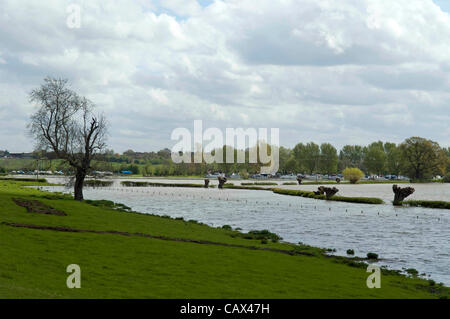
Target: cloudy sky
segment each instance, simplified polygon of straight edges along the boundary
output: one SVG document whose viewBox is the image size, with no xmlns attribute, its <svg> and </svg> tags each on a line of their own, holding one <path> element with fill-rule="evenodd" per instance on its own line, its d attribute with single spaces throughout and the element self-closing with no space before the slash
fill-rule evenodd
<svg viewBox="0 0 450 319">
<path fill-rule="evenodd" d="M 173 146 L 176 142 L 170 140 L 171 131 L 178 127 L 192 128 L 194 119 L 202 119 L 205 127 L 253 127 L 280 128 L 280 143 L 290 148 L 300 141 L 330 142 L 340 147 L 346 144 L 365 144 L 379 139 L 400 142 L 411 136 L 423 136 L 437 141 L 450 147 L 450 0 L 240 0 L 119 0 L 115 1 L 89 0 L 0 0 L 0 148 L 13 152 L 32 151 L 34 142 L 25 134 L 26 124 L 35 107 L 28 102 L 28 92 L 39 86 L 46 75 L 68 78 L 76 91 L 92 100 L 108 117 L 110 124 L 109 146 L 120 153 L 128 149 L 147 151 Z M 81 6 L 81 28 L 68 28 L 68 9 L 70 3 Z"/>
</svg>

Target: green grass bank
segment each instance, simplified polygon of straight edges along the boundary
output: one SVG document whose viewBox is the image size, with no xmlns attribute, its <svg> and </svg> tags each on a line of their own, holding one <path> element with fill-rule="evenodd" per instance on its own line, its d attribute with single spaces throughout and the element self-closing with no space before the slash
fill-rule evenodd
<svg viewBox="0 0 450 319">
<path fill-rule="evenodd" d="M 324 249 L 280 242 L 270 232 L 256 232 L 243 234 L 228 227 L 215 228 L 196 222 L 131 212 L 127 207 L 105 201 L 75 202 L 64 195 L 52 194 L 22 186 L 38 185 L 31 182 L 1 180 L 0 185 L 0 298 L 444 298 L 449 296 L 449 289 L 419 278 L 409 278 L 392 271 L 382 270 L 382 289 L 369 289 L 366 285 L 367 274 L 366 266 L 357 259 L 327 256 Z M 81 289 L 67 289 L 66 284 L 68 264 L 78 264 L 81 268 Z M 48 207 L 65 213 L 65 216 L 30 212 L 24 207 L 18 205 L 13 199 L 40 203 L 40 207 Z"/>
</svg>

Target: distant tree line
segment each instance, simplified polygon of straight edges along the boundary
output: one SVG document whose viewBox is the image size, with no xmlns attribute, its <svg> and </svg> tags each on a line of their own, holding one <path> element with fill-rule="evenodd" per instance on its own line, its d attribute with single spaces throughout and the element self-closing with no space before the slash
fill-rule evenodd
<svg viewBox="0 0 450 319">
<path fill-rule="evenodd" d="M 328 143 L 318 145 L 312 142 L 307 144 L 299 143 L 292 149 L 280 148 L 280 169 L 281 173 L 299 172 L 310 174 L 316 173 L 327 174 L 336 174 L 349 167 L 358 168 L 369 175 L 404 175 L 419 181 L 428 180 L 437 175 L 443 176 L 450 171 L 450 148 L 441 148 L 438 143 L 421 137 L 411 137 L 398 145 L 394 143 L 378 141 L 367 146 L 353 145 L 346 145 L 338 152 L 336 148 Z"/>
<path fill-rule="evenodd" d="M 378 141 L 365 146 L 357 145 L 346 145 L 339 151 L 329 143 L 317 144 L 313 142 L 296 144 L 292 149 L 284 147 L 279 147 L 279 174 L 335 174 L 342 173 L 345 168 L 357 168 L 369 175 L 404 175 L 418 181 L 426 181 L 437 175 L 443 176 L 450 171 L 450 148 L 441 148 L 438 143 L 421 137 L 410 137 L 400 144 Z M 247 163 L 216 163 L 211 164 L 203 163 L 186 163 L 176 164 L 172 162 L 170 150 L 165 149 L 158 152 L 141 153 L 129 150 L 120 155 L 111 151 L 105 158 L 105 162 L 112 162 L 121 163 L 120 170 L 127 170 L 147 176 L 200 176 L 210 172 L 221 172 L 226 174 L 239 173 L 244 176 L 259 173 L 262 163 L 248 163 L 249 149 L 245 150 Z M 237 150 L 228 146 L 224 146 L 223 151 L 225 161 L 226 152 L 233 152 L 236 160 Z"/>
<path fill-rule="evenodd" d="M 345 168 L 358 168 L 368 175 L 404 175 L 418 181 L 426 181 L 437 175 L 444 176 L 450 174 L 450 148 L 441 148 L 438 143 L 424 138 L 416 137 L 410 137 L 400 144 L 378 141 L 365 146 L 357 145 L 346 145 L 339 150 L 329 143 L 317 144 L 313 142 L 296 144 L 292 149 L 284 147 L 279 147 L 279 174 L 338 174 L 343 172 Z M 95 156 L 92 163 L 92 170 L 103 171 L 109 171 L 115 173 L 126 171 L 147 176 L 202 176 L 210 172 L 221 172 L 226 174 L 237 173 L 244 177 L 260 172 L 261 163 L 248 163 L 249 149 L 245 150 L 246 158 L 246 163 L 216 163 L 211 164 L 203 163 L 188 163 L 174 164 L 171 159 L 171 151 L 167 148 L 156 152 L 136 152 L 128 150 L 122 154 L 109 150 Z M 35 152 L 35 157 L 43 159 L 39 164 L 41 170 L 61 170 L 67 173 L 71 173 L 71 167 L 62 161 L 58 161 L 57 156 L 52 152 Z M 228 146 L 223 146 L 224 162 L 227 152 L 233 152 L 235 160 L 238 151 Z M 23 169 L 32 170 L 36 169 L 35 161 L 30 161 Z M 0 173 L 6 169 L 0 168 Z M 450 181 L 450 176 L 446 177 Z"/>
</svg>

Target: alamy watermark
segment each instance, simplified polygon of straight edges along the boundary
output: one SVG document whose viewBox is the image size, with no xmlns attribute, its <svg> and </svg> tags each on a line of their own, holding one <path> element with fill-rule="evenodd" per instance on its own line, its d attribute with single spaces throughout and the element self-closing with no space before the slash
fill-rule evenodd
<svg viewBox="0 0 450 319">
<path fill-rule="evenodd" d="M 81 6 L 77 4 L 71 4 L 67 6 L 66 11 L 68 15 L 66 19 L 66 24 L 68 28 L 73 29 L 77 29 L 81 28 Z"/>
<path fill-rule="evenodd" d="M 377 288 L 381 288 L 381 271 L 379 266 L 373 265 L 369 265 L 367 268 L 367 272 L 371 273 L 371 275 L 369 275 L 366 281 L 366 284 L 369 289 Z"/>
<path fill-rule="evenodd" d="M 278 171 L 279 165 L 279 128 L 270 128 L 270 141 L 268 140 L 268 128 L 249 128 L 245 129 L 241 128 L 226 128 L 225 133 L 225 139 L 222 131 L 218 128 L 208 128 L 203 131 L 203 124 L 202 120 L 195 120 L 193 135 L 188 128 L 177 128 L 172 131 L 171 139 L 179 141 L 172 147 L 171 154 L 173 163 L 224 163 L 224 158 L 223 149 L 225 144 L 225 163 L 230 164 L 237 163 L 241 164 L 246 162 L 246 153 L 248 153 L 248 163 L 257 163 L 261 164 L 261 174 L 274 174 Z M 207 142 L 206 146 L 203 145 Z"/>
<path fill-rule="evenodd" d="M 68 273 L 72 273 L 67 277 L 66 284 L 69 289 L 77 288 L 81 288 L 81 269 L 79 265 L 75 264 L 71 264 L 67 266 L 66 271 Z"/>
</svg>

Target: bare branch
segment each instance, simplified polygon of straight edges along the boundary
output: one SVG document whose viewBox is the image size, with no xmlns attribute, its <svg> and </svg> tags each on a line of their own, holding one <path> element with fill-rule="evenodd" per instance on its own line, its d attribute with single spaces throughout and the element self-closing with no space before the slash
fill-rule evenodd
<svg viewBox="0 0 450 319">
<path fill-rule="evenodd" d="M 95 105 L 90 101 L 84 97 L 80 96 L 69 87 L 68 80 L 64 79 L 58 79 L 47 77 L 44 81 L 40 88 L 33 90 L 30 94 L 30 102 L 36 103 L 39 108 L 36 113 L 31 116 L 31 120 L 28 126 L 30 135 L 33 136 L 37 143 L 37 147 L 41 149 L 51 149 L 58 157 L 67 161 L 77 172 L 82 180 L 90 168 L 90 163 L 94 154 L 103 150 L 106 146 L 107 126 L 103 116 L 96 116 L 93 112 Z"/>
</svg>

